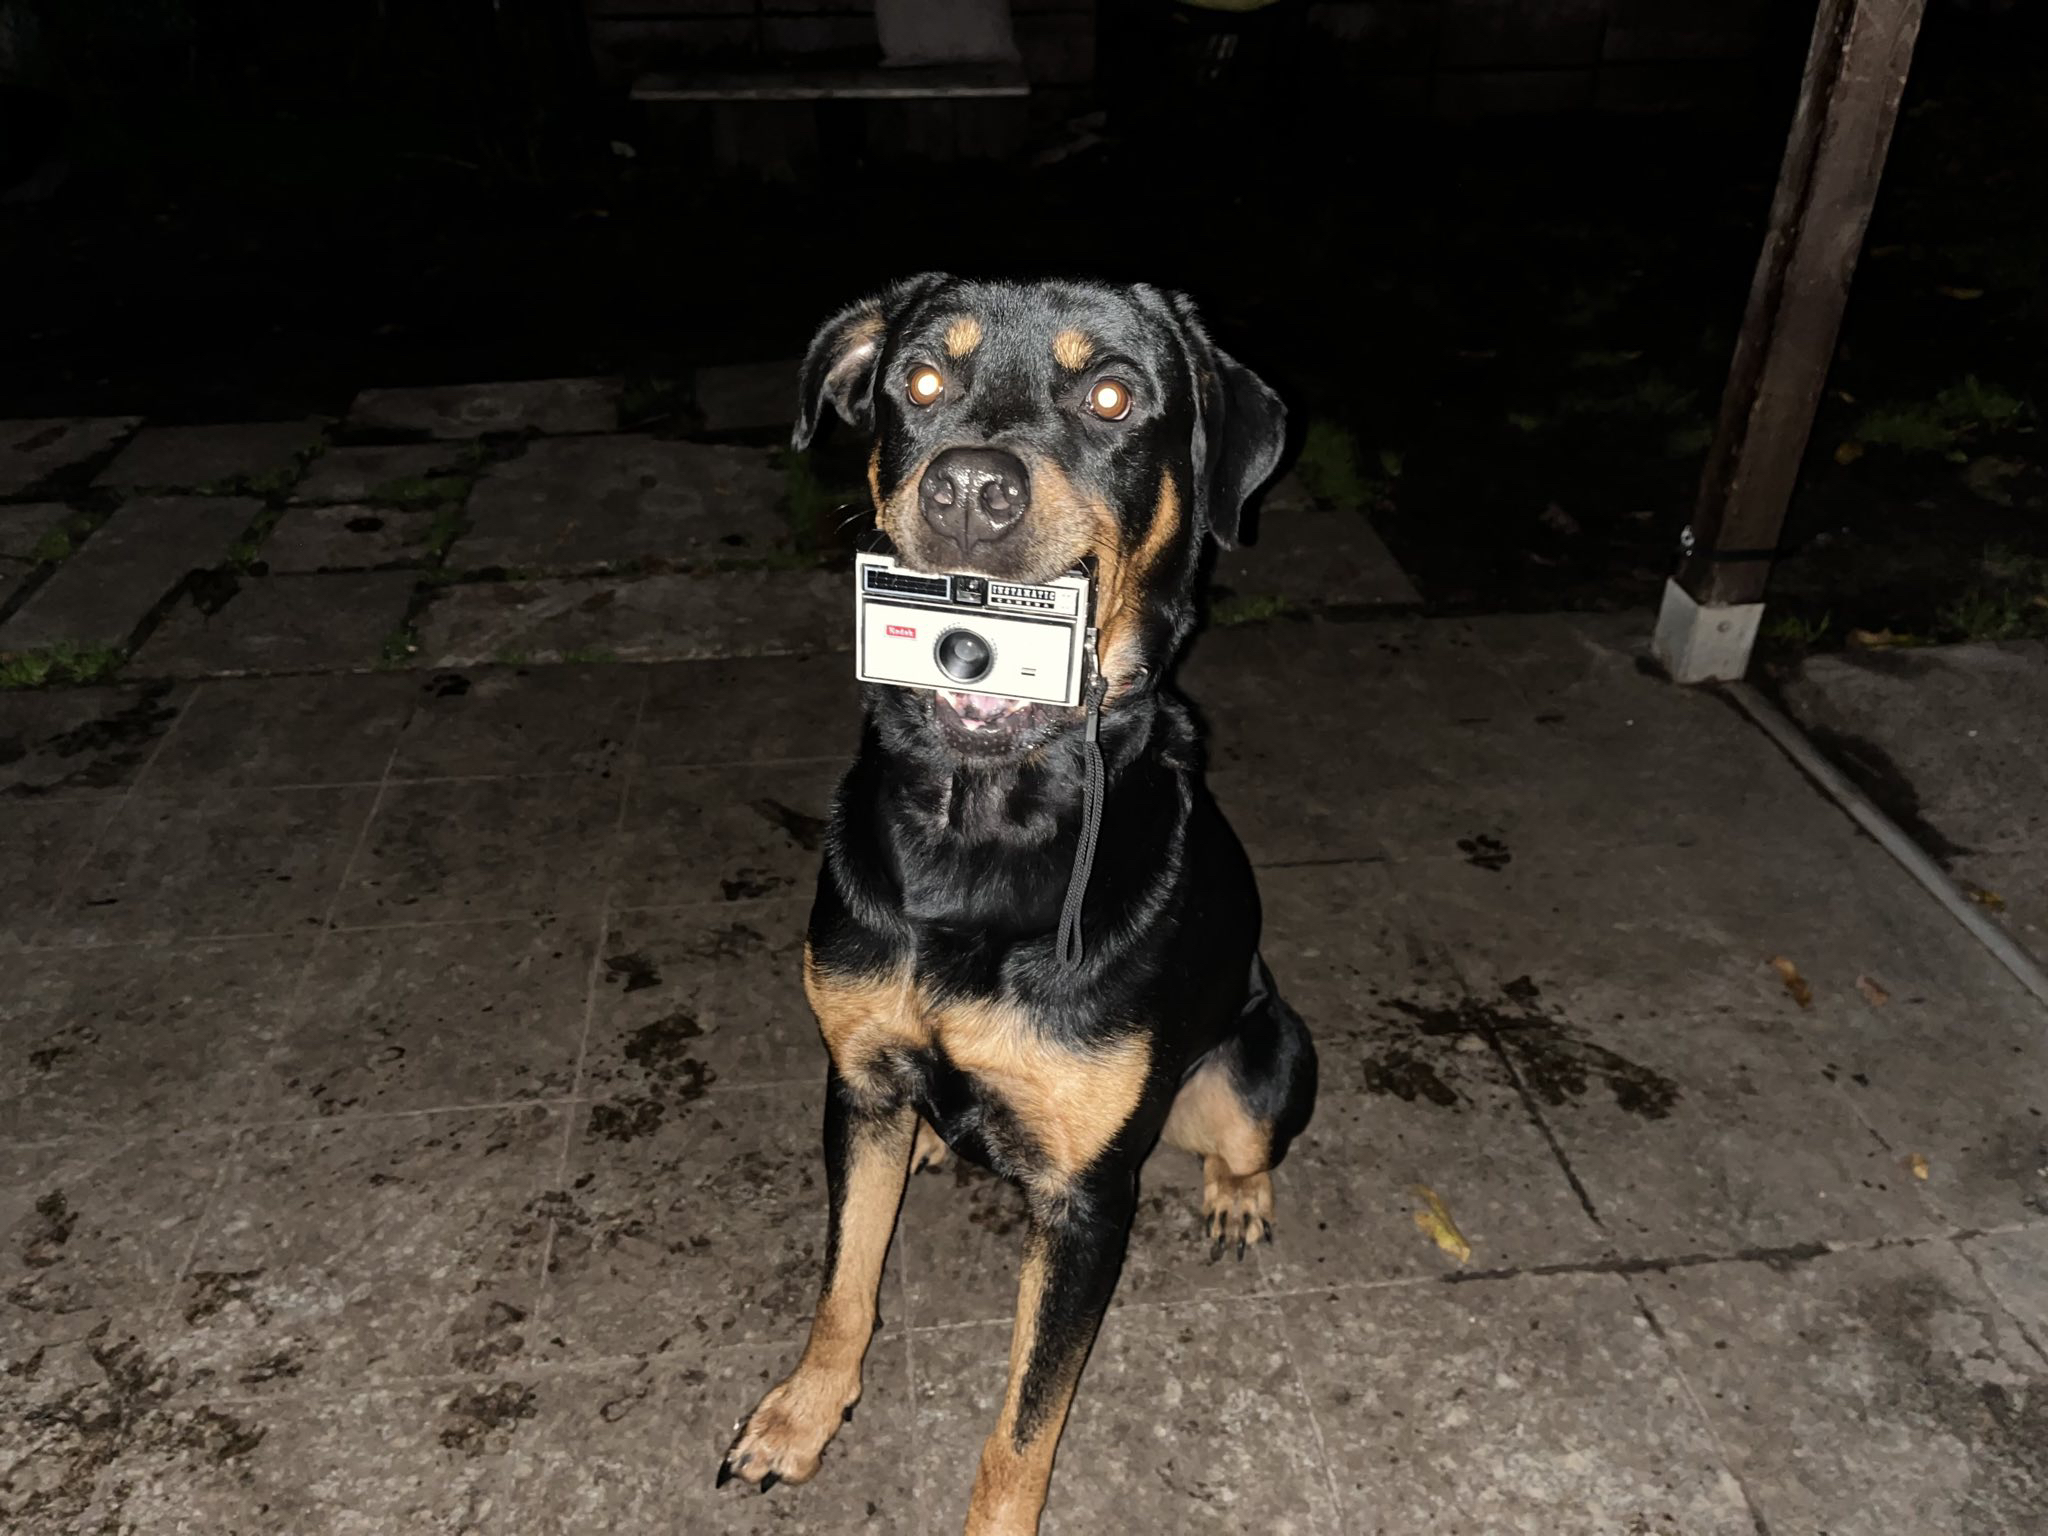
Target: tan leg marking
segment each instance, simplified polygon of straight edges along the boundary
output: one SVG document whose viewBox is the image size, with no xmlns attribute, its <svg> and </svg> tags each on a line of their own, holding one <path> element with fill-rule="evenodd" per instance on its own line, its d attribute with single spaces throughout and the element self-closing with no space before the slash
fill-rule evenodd
<svg viewBox="0 0 2048 1536">
<path fill-rule="evenodd" d="M 1213 1063 L 1198 1070 L 1180 1089 L 1161 1134 L 1163 1142 L 1203 1157 L 1205 1229 L 1218 1254 L 1233 1245 L 1241 1258 L 1245 1248 L 1271 1236 L 1274 1204 L 1268 1168 L 1270 1160 L 1270 1126 L 1251 1117 L 1232 1087 L 1226 1069 Z"/>
<path fill-rule="evenodd" d="M 950 1155 L 950 1149 L 936 1130 L 920 1116 L 910 1161 L 911 1174 L 926 1171 L 935 1171 L 944 1165 Z"/>
<path fill-rule="evenodd" d="M 886 1118 L 865 1123 L 853 1136 L 838 1224 L 838 1243 L 802 1359 L 788 1378 L 771 1390 L 749 1416 L 726 1459 L 730 1474 L 750 1483 L 804 1482 L 816 1474 L 823 1451 L 860 1395 L 861 1366 L 873 1332 L 876 1294 L 904 1188 L 919 1117 L 907 1105 Z M 930 1038 L 920 1030 L 908 971 L 868 976 L 837 976 L 818 968 L 806 944 L 803 983 L 835 1066 L 853 1094 L 879 1099 L 885 1085 L 877 1076 L 877 1056 L 893 1046 L 914 1046 Z"/>
<path fill-rule="evenodd" d="M 755 1485 L 770 1479 L 802 1484 L 817 1473 L 824 1450 L 861 1394 L 861 1368 L 875 1324 L 875 1299 L 904 1186 L 917 1116 L 907 1107 L 877 1130 L 857 1138 L 853 1144 L 835 1260 L 800 1362 L 788 1378 L 771 1390 L 749 1416 L 726 1459 L 732 1475 Z"/>
<path fill-rule="evenodd" d="M 1016 1445 L 1015 1436 L 1026 1372 L 1036 1342 L 1038 1317 L 1044 1293 L 1047 1267 L 1042 1243 L 1034 1239 L 1023 1260 L 1010 1355 L 1008 1388 L 1000 1421 L 984 1443 L 970 1500 L 965 1536 L 1034 1536 L 1047 1493 L 1055 1453 L 1077 1384 L 1079 1359 L 1057 1382 L 1057 1399 L 1024 1446 Z"/>
</svg>

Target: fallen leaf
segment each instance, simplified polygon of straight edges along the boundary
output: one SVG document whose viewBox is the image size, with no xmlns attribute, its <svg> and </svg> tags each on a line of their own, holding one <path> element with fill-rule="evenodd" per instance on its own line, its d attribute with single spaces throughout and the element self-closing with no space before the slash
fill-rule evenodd
<svg viewBox="0 0 2048 1536">
<path fill-rule="evenodd" d="M 1903 1160 L 1903 1165 L 1917 1180 L 1926 1181 L 1930 1176 L 1930 1166 L 1926 1157 L 1919 1153 L 1915 1153 Z"/>
<path fill-rule="evenodd" d="M 1994 891 L 1977 887 L 1969 887 L 1966 891 L 1968 898 L 1975 903 L 1993 911 L 2002 911 L 2006 905 L 2003 897 Z"/>
<path fill-rule="evenodd" d="M 1848 642 L 1864 648 L 1875 649 L 1912 645 L 1915 639 L 1911 635 L 1895 633 L 1887 628 L 1883 630 L 1851 629 L 1847 632 Z"/>
<path fill-rule="evenodd" d="M 1413 1213 L 1414 1224 L 1442 1250 L 1450 1255 L 1461 1265 L 1469 1261 L 1472 1253 L 1471 1245 L 1458 1229 L 1447 1206 L 1438 1194 L 1426 1186 L 1416 1185 L 1410 1190 L 1419 1202 Z"/>
<path fill-rule="evenodd" d="M 1404 463 L 1404 456 L 1401 451 L 1392 449 L 1382 449 L 1379 454 L 1379 460 L 1382 470 L 1391 478 L 1400 478 Z"/>
<path fill-rule="evenodd" d="M 1802 1009 L 1811 1008 L 1814 994 L 1810 985 L 1801 975 L 1796 965 L 1788 957 L 1776 956 L 1769 962 L 1780 976 L 1787 991 Z"/>
<path fill-rule="evenodd" d="M 1957 286 L 1942 284 L 1936 286 L 1936 293 L 1955 300 L 1969 301 L 1981 298 L 1984 292 L 1983 288 Z"/>
<path fill-rule="evenodd" d="M 1859 975 L 1855 984 L 1858 990 L 1872 1006 L 1881 1007 L 1888 1003 L 1890 995 L 1886 989 L 1867 975 Z"/>
<path fill-rule="evenodd" d="M 1861 443 L 1851 440 L 1845 440 L 1838 445 L 1833 455 L 1835 462 L 1841 465 L 1848 465 L 1863 456 L 1864 448 Z"/>
</svg>

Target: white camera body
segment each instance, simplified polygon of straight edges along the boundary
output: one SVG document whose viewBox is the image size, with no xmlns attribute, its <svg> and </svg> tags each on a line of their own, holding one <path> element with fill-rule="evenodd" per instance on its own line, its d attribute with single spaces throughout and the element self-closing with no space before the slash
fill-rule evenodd
<svg viewBox="0 0 2048 1536">
<path fill-rule="evenodd" d="M 1082 568 L 1044 584 L 1016 583 L 974 573 L 924 572 L 901 566 L 890 553 L 861 553 L 855 558 L 856 672 L 861 681 L 916 688 L 958 690 L 1048 705 L 1077 705 L 1082 698 L 1093 613 L 1093 575 Z"/>
</svg>

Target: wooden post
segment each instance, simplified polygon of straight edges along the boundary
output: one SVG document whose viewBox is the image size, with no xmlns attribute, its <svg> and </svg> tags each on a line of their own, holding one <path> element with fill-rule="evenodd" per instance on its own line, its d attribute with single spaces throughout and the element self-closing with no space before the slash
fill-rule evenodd
<svg viewBox="0 0 2048 1536">
<path fill-rule="evenodd" d="M 1659 658 L 1681 683 L 1742 676 L 1760 617 L 1764 590 L 1834 347 L 1902 96 L 1925 0 L 1819 0 L 1803 81 L 1718 420 L 1676 575 L 1667 585 L 1655 643 Z"/>
</svg>

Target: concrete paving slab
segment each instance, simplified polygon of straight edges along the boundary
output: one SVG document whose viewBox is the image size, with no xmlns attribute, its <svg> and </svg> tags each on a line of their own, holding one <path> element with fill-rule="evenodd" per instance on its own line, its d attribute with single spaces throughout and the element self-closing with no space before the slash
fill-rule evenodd
<svg viewBox="0 0 2048 1536">
<path fill-rule="evenodd" d="M 1959 1245 L 1993 1294 L 2020 1325 L 2044 1360 L 2048 1360 L 2048 1222 L 2027 1228 L 1971 1237 Z"/>
<path fill-rule="evenodd" d="M 107 807 L 90 800 L 68 799 L 57 801 L 9 801 L 0 814 L 0 952 L 25 946 L 44 922 L 46 914 L 84 858 L 108 815 Z"/>
<path fill-rule="evenodd" d="M 1785 700 L 1808 734 L 1892 815 L 1935 852 L 2024 853 L 2048 840 L 2048 654 L 2048 646 L 2024 641 L 2010 646 L 1968 645 L 1889 651 L 1856 651 L 1810 658 L 1784 686 Z"/>
<path fill-rule="evenodd" d="M 196 802 L 188 797 L 137 795 L 126 800 L 106 821 L 102 835 L 39 932 L 38 943 L 70 946 L 304 932 L 324 920 L 375 795 L 370 788 L 231 791 Z"/>
<path fill-rule="evenodd" d="M 1771 1529 L 1865 1536 L 1907 1531 L 2008 1532 L 2038 1528 L 2048 1513 L 2048 1437 L 2041 1424 L 2048 1370 L 1961 1258 L 1946 1243 L 1838 1253 L 1795 1264 L 1720 1263 L 1644 1278 L 1643 1292 L 1732 1463 Z"/>
<path fill-rule="evenodd" d="M 582 775 L 393 784 L 384 792 L 333 917 L 343 927 L 595 912 L 603 902 L 613 870 L 620 798 L 618 783 Z"/>
<path fill-rule="evenodd" d="M 801 1342 L 698 1351 L 688 1364 L 672 1356 L 621 1363 L 603 1370 L 545 1375 L 533 1381 L 534 1414 L 521 1455 L 508 1467 L 502 1500 L 524 1531 L 773 1531 L 782 1536 L 819 1536 L 856 1531 L 881 1536 L 909 1536 L 925 1528 L 911 1482 L 918 1427 L 910 1405 L 905 1342 L 884 1331 L 866 1357 L 859 1413 L 832 1443 L 824 1471 L 800 1489 L 777 1491 L 772 1510 L 744 1489 L 714 1489 L 712 1477 L 731 1441 L 734 1421 L 788 1373 Z"/>
<path fill-rule="evenodd" d="M 290 1035 L 273 1042 L 264 1059 L 267 1099 L 281 1113 L 343 1115 L 421 1110 L 456 1104 L 564 1096 L 574 1085 L 596 929 L 586 918 L 449 924 L 327 934 L 308 967 Z"/>
<path fill-rule="evenodd" d="M 688 1094 L 713 1083 L 736 1088 L 817 1081 L 827 1059 L 801 985 L 801 956 L 810 903 L 804 898 L 754 903 L 739 911 L 702 907 L 617 911 L 609 919 L 585 1054 L 586 1092 L 621 1105 L 650 1099 L 665 1109 L 676 1107 Z"/>
<path fill-rule="evenodd" d="M 262 1111 L 263 1057 L 288 1035 L 288 1008 L 310 948 L 310 935 L 160 947 L 120 945 L 82 963 L 73 951 L 48 951 L 23 957 L 0 1011 L 0 1120 L 20 1137 L 113 1136 L 237 1122 Z"/>
<path fill-rule="evenodd" d="M 814 888 L 830 806 L 845 765 L 832 760 L 757 767 L 647 770 L 631 786 L 622 827 L 622 852 L 613 897 L 618 906 L 664 906 L 693 902 L 732 902 L 799 894 Z"/>
<path fill-rule="evenodd" d="M 460 584 L 441 589 L 419 618 L 419 666 L 454 669 L 500 661 L 522 664 L 600 657 L 632 661 L 780 655 L 851 650 L 852 629 L 845 577 L 830 572 L 744 571 L 689 576 L 672 574 L 626 579 L 580 578 Z"/>
<path fill-rule="evenodd" d="M 2036 958 L 2048 956 L 2048 866 L 2037 851 L 2020 851 L 2002 854 L 1972 854 L 1958 856 L 1951 861 L 1950 872 L 1969 893 Z"/>
<path fill-rule="evenodd" d="M 1578 1019 L 1533 1007 L 1521 1016 L 1507 1009 L 1497 1034 L 1563 1155 L 1619 1249 L 1633 1257 L 1863 1241 L 1946 1230 L 1941 1213 L 1891 1148 L 1873 1134 L 1801 1036 L 1799 1022 L 1706 1012 L 1677 1017 Z"/>
<path fill-rule="evenodd" d="M 566 572 L 641 562 L 691 563 L 758 558 L 789 550 L 791 533 L 782 509 L 787 480 L 768 450 L 678 442 L 635 434 L 537 441 L 524 454 L 489 467 L 478 481 L 466 506 L 470 526 L 450 556 L 458 568 Z"/>
<path fill-rule="evenodd" d="M 36 1531 L 84 1528 L 235 1533 L 276 1530 L 363 1533 L 400 1530 L 425 1536 L 500 1536 L 518 1529 L 492 1491 L 523 1438 L 528 1389 L 525 1383 L 480 1379 L 251 1405 L 238 1383 L 191 1379 L 174 1360 L 130 1350 L 44 1417 L 60 1426 L 37 1445 L 33 1474 L 63 1479 L 37 1513 L 49 1520 Z M 140 1399 L 120 1386 L 137 1374 L 149 1385 Z"/>
<path fill-rule="evenodd" d="M 252 1398 L 374 1385 L 389 1379 L 503 1369 L 523 1351 L 521 1323 L 536 1307 L 546 1223 L 535 1204 L 555 1177 L 562 1141 L 561 1112 L 542 1105 L 258 1129 L 242 1137 L 171 1304 L 184 1325 L 167 1342 L 184 1365 L 242 1385 Z"/>
<path fill-rule="evenodd" d="M 33 799 L 118 796 L 132 786 L 177 722 L 192 696 L 192 686 L 161 681 L 143 684 L 0 694 L 0 798 Z"/>
<path fill-rule="evenodd" d="M 1343 1502 L 1339 1529 L 1411 1532 L 1463 1530 L 1543 1536 L 1559 1531 L 1674 1532 L 1750 1536 L 1756 1528 L 1739 1487 L 1690 1403 L 1672 1360 L 1639 1311 L 1625 1281 L 1614 1275 L 1562 1275 L 1376 1289 L 1363 1299 L 1331 1294 L 1289 1300 L 1281 1314 Z"/>
<path fill-rule="evenodd" d="M 1256 543 L 1218 552 L 1211 574 L 1211 612 L 1224 617 L 1247 614 L 1277 604 L 1299 607 L 1391 608 L 1420 606 L 1421 597 L 1363 514 L 1282 505 L 1268 507 L 1260 521 Z"/>
<path fill-rule="evenodd" d="M 1260 863 L 1339 857 L 1453 855 L 1471 844 L 1507 854 L 1543 842 L 1571 849 L 1699 840 L 1724 827 L 1727 801 L 1740 798 L 1745 827 L 1788 834 L 1833 811 L 1767 741 L 1717 700 L 1654 683 L 1626 669 L 1631 685 L 1655 692 L 1584 726 L 1554 700 L 1534 703 L 1504 661 L 1479 642 L 1476 625 L 1284 623 L 1203 637 L 1186 674 L 1187 691 L 1209 720 L 1216 792 Z"/>
<path fill-rule="evenodd" d="M 427 564 L 430 544 L 436 516 L 429 511 L 396 509 L 360 503 L 297 507 L 288 510 L 261 546 L 259 558 L 271 574 L 279 575 L 331 571 L 356 571 Z"/>
<path fill-rule="evenodd" d="M 715 1090 L 684 1093 L 668 1104 L 601 1102 L 588 1107 L 573 1130 L 560 1193 L 550 1204 L 556 1227 L 544 1318 L 530 1339 L 542 1359 L 576 1361 L 660 1352 L 680 1342 L 774 1345 L 793 1365 L 817 1297 L 824 1236 L 822 1175 L 817 1159 L 823 1077 L 812 1084 L 763 1095 Z"/>
<path fill-rule="evenodd" d="M 264 672 L 366 671 L 380 664 L 384 643 L 401 624 L 412 600 L 416 578 L 406 571 L 236 578 L 236 589 L 216 611 L 206 612 L 190 596 L 173 606 L 131 663 L 137 674 L 152 676 L 232 676 Z"/>
<path fill-rule="evenodd" d="M 1199 1303 L 1170 1309 L 1123 1309 L 1111 1313 L 1090 1358 L 1064 1436 L 1041 1530 L 1051 1536 L 1138 1528 L 1222 1536 L 1250 1530 L 1281 1536 L 1332 1536 L 1341 1528 L 1313 1423 L 1274 1307 Z M 998 1420 L 1007 1378 L 1009 1327 L 992 1324 L 916 1333 L 919 1499 L 933 1531 L 963 1527 L 982 1439 Z"/>
<path fill-rule="evenodd" d="M 24 587 L 33 570 L 30 564 L 0 557 L 0 611 L 4 611 L 7 605 Z"/>
<path fill-rule="evenodd" d="M 294 504 L 377 502 L 421 479 L 465 471 L 474 462 L 466 445 L 449 441 L 411 444 L 330 447 L 314 460 L 293 488 L 291 499 Z"/>
<path fill-rule="evenodd" d="M 145 617 L 193 570 L 211 568 L 225 559 L 232 544 L 259 514 L 262 504 L 248 497 L 139 497 L 125 503 L 0 626 L 0 649 L 27 650 L 59 645 L 95 648 L 125 646 Z"/>
<path fill-rule="evenodd" d="M 802 360 L 793 358 L 766 362 L 698 367 L 694 375 L 694 399 L 704 431 L 716 433 L 783 428 L 793 423 L 798 396 L 798 376 Z"/>
<path fill-rule="evenodd" d="M 53 418 L 0 420 L 0 496 L 19 494 L 62 472 L 80 466 L 114 448 L 141 424 L 141 417 Z"/>
<path fill-rule="evenodd" d="M 1317 1114 L 1276 1175 L 1278 1239 L 1259 1260 L 1273 1287 L 1283 1289 L 1438 1275 L 1456 1267 L 1413 1223 L 1416 1185 L 1436 1190 L 1474 1248 L 1472 1267 L 1496 1268 L 1590 1260 L 1608 1251 L 1609 1239 L 1591 1222 L 1508 1071 L 1486 1042 L 1487 1008 L 1472 1006 L 1433 949 L 1456 939 L 1409 925 L 1393 877 L 1373 866 L 1321 866 L 1262 872 L 1267 955 L 1281 989 L 1308 1022 L 1322 1061 Z"/>
<path fill-rule="evenodd" d="M 173 736 L 150 764 L 150 786 L 157 793 L 202 796 L 220 789 L 373 783 L 382 777 L 401 729 L 422 687 L 412 674 L 338 674 L 323 676 L 220 679 L 197 686 Z"/>
<path fill-rule="evenodd" d="M 399 741 L 390 769 L 393 779 L 569 772 L 611 775 L 626 754 L 647 682 L 642 668 L 616 665 L 533 668 L 479 668 L 465 673 L 435 673 L 416 689 L 417 701 Z"/>
<path fill-rule="evenodd" d="M 38 546 L 45 535 L 71 515 L 72 509 L 62 502 L 43 502 L 0 506 L 0 560 L 27 563 L 35 561 Z"/>
<path fill-rule="evenodd" d="M 104 1326 L 108 1343 L 148 1333 L 184 1262 L 229 1146 L 226 1135 L 163 1135 L 130 1141 L 118 1138 L 12 1147 L 0 1153 L 10 1195 L 4 1214 L 5 1240 L 0 1249 L 0 1354 L 14 1383 L 0 1407 L 0 1432 L 15 1450 L 19 1425 L 10 1422 L 36 1378 L 35 1351 L 90 1337 Z M 16 1469 L 10 1467 L 1 1500 L 24 1486 Z"/>
<path fill-rule="evenodd" d="M 1865 1009 L 1859 1027 L 1831 1029 L 1816 1054 L 1901 1167 L 1916 1157 L 1925 1161 L 1924 1193 L 1954 1226 L 1993 1227 L 2048 1216 L 2048 1055 L 2042 1051 L 2043 1019 L 2039 1007 L 2000 971 L 1965 989 L 1928 992 L 1897 990 L 1882 1009 Z"/>
<path fill-rule="evenodd" d="M 346 424 L 351 431 L 405 433 L 443 439 L 462 439 L 502 433 L 603 433 L 617 430 L 621 384 L 612 378 L 572 378 L 419 388 L 385 388 L 361 390 L 351 405 Z"/>
<path fill-rule="evenodd" d="M 648 691 L 633 750 L 638 761 L 655 767 L 818 758 L 851 763 L 861 732 L 860 692 L 850 655 L 842 654 L 686 662 L 648 667 Z"/>
<path fill-rule="evenodd" d="M 261 494 L 286 487 L 297 477 L 304 456 L 323 442 L 324 422 L 311 418 L 302 420 L 194 426 L 147 427 L 134 436 L 92 483 L 99 488 L 180 491 L 216 488 Z"/>
</svg>

